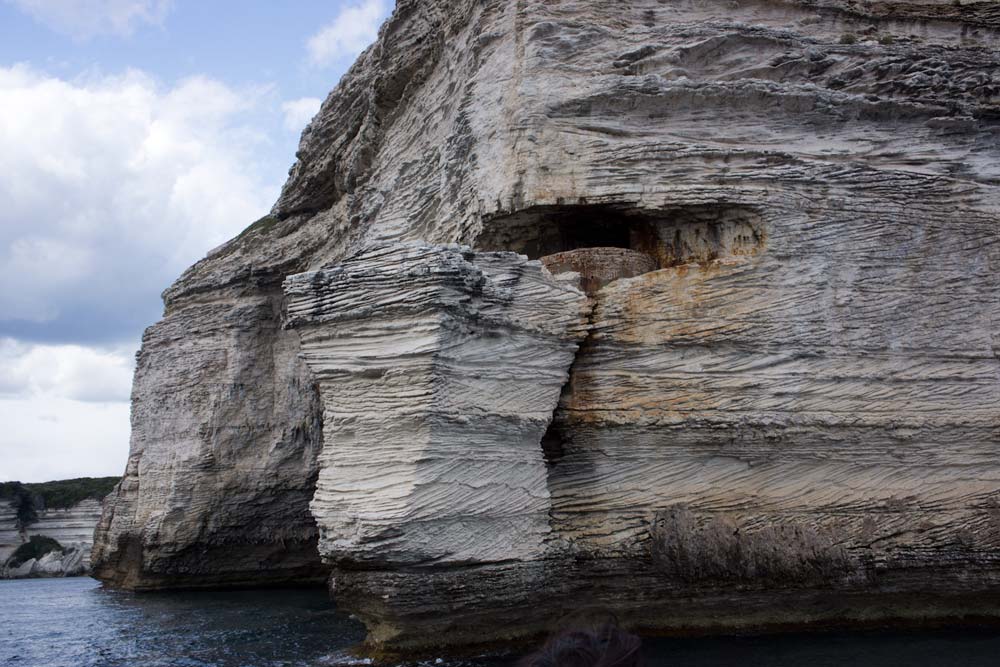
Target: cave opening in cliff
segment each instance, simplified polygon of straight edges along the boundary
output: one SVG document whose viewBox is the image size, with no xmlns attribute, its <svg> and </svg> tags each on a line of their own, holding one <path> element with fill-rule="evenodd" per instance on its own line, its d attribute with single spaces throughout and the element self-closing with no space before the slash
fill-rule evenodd
<svg viewBox="0 0 1000 667">
<path fill-rule="evenodd" d="M 511 250 L 535 259 L 550 255 L 586 248 L 601 247 L 630 249 L 634 243 L 632 236 L 632 222 L 626 218 L 626 210 L 604 205 L 535 206 L 509 215 L 494 216 L 488 219 L 476 245 L 478 249 L 489 251 Z"/>
<path fill-rule="evenodd" d="M 714 204 L 652 209 L 620 204 L 589 204 L 538 206 L 488 218 L 476 243 L 477 249 L 488 251 L 513 251 L 544 262 L 554 273 L 573 270 L 586 276 L 590 273 L 594 274 L 590 287 L 601 286 L 617 278 L 628 277 L 676 265 L 708 262 L 728 256 L 757 254 L 764 247 L 765 239 L 761 217 L 751 207 L 720 203 Z"/>
</svg>

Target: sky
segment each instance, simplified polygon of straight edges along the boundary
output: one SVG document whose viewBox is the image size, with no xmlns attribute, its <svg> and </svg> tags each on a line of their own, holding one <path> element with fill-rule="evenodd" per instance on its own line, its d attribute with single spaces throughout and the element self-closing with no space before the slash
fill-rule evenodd
<svg viewBox="0 0 1000 667">
<path fill-rule="evenodd" d="M 269 211 L 293 162 L 299 135 L 356 56 L 371 42 L 392 7 L 392 0 L 208 0 L 0 0 L 0 481 L 34 482 L 85 476 L 121 475 L 128 455 L 130 384 L 142 331 L 162 316 L 161 293 L 190 265 Z"/>
</svg>

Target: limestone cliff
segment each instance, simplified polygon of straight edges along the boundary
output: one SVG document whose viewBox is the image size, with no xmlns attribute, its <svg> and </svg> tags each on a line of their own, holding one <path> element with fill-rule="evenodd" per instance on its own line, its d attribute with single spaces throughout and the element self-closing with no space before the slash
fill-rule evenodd
<svg viewBox="0 0 1000 667">
<path fill-rule="evenodd" d="M 9 502 L 0 502 L 0 563 L 3 563 L 17 548 L 23 542 L 22 537 L 15 507 Z"/>
<path fill-rule="evenodd" d="M 37 517 L 28 525 L 22 528 L 18 523 L 15 508 L 9 503 L 0 501 L 0 569 L 4 577 L 39 576 L 72 576 L 85 574 L 88 570 L 95 527 L 100 517 L 101 509 L 100 500 L 87 498 L 67 508 L 43 509 L 37 512 Z M 42 559 L 31 559 L 17 567 L 3 569 L 3 565 L 19 546 L 33 536 L 41 536 L 55 540 L 66 549 L 66 554 L 55 552 Z"/>
<path fill-rule="evenodd" d="M 372 643 L 389 648 L 495 640 L 531 634 L 567 610 L 591 603 L 613 609 L 634 626 L 679 629 L 1000 614 L 1000 446 L 997 271 L 1000 262 L 1000 2 L 683 1 L 399 0 L 395 12 L 303 133 L 296 163 L 271 214 L 191 268 L 164 294 L 166 314 L 144 337 L 134 384 L 132 449 L 125 478 L 105 506 L 93 554 L 95 574 L 109 583 L 140 589 L 329 579 L 340 604 L 368 623 Z"/>
</svg>

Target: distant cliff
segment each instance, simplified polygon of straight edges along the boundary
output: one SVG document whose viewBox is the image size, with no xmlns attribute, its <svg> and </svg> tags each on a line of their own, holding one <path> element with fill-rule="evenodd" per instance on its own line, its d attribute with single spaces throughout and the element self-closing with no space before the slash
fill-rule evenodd
<svg viewBox="0 0 1000 667">
<path fill-rule="evenodd" d="M 631 626 L 678 632 L 1000 614 L 1000 1 L 764 0 L 673 2 L 662 0 L 400 0 L 376 42 L 356 60 L 303 134 L 294 166 L 272 213 L 192 267 L 164 292 L 165 316 L 145 332 L 134 378 L 131 451 L 122 482 L 106 501 L 94 549 L 94 575 L 110 584 L 138 590 L 329 581 L 339 604 L 367 623 L 371 645 L 390 649 L 501 640 L 536 633 L 568 611 L 590 604 L 612 610 Z"/>
<path fill-rule="evenodd" d="M 101 501 L 120 479 L 116 477 L 102 478 L 83 478 L 31 484 L 15 482 L 0 483 L 0 577 L 7 578 L 42 576 L 71 576 L 85 574 L 89 569 L 94 529 L 101 514 Z"/>
</svg>

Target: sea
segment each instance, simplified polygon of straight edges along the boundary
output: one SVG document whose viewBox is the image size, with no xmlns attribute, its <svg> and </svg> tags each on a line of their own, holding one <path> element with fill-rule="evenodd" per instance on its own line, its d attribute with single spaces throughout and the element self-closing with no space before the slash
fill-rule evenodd
<svg viewBox="0 0 1000 667">
<path fill-rule="evenodd" d="M 365 637 L 362 624 L 335 606 L 323 590 L 271 590 L 137 594 L 106 589 L 90 578 L 0 580 L 0 666 L 11 667 L 327 667 L 352 664 L 350 649 Z M 670 667 L 951 667 L 1000 666 L 1000 630 L 973 627 L 943 631 L 834 633 L 685 639 L 646 639 L 643 643 L 648 665 Z M 433 658 L 418 664 L 439 667 L 467 667 L 513 665 L 517 657 L 491 656 L 459 661 Z"/>
</svg>

